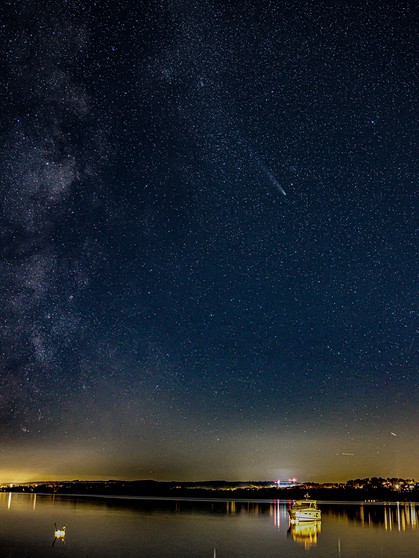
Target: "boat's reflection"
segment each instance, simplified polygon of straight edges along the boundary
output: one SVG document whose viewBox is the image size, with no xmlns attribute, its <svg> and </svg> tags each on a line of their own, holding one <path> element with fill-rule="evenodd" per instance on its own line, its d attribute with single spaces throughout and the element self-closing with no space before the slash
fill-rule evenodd
<svg viewBox="0 0 419 558">
<path fill-rule="evenodd" d="M 291 524 L 288 530 L 288 534 L 293 537 L 292 538 L 295 542 L 303 544 L 306 550 L 313 546 L 317 544 L 318 539 L 318 535 L 321 531 L 321 521 L 307 521 L 299 524 Z"/>
</svg>

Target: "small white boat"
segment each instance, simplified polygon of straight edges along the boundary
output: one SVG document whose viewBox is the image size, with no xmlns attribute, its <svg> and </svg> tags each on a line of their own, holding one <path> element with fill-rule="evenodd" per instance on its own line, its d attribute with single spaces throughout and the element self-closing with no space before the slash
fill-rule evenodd
<svg viewBox="0 0 419 558">
<path fill-rule="evenodd" d="M 66 533 L 66 528 L 65 526 L 61 529 L 56 529 L 54 532 L 54 537 L 57 538 L 64 538 Z"/>
<path fill-rule="evenodd" d="M 305 500 L 296 500 L 290 510 L 289 509 L 290 520 L 292 524 L 299 523 L 305 521 L 321 521 L 321 511 L 317 505 L 317 501 L 308 499 L 308 494 Z"/>
<path fill-rule="evenodd" d="M 58 529 L 56 524 L 54 524 L 55 528 L 54 533 L 54 540 L 53 545 L 57 539 L 61 539 L 64 543 L 66 532 L 66 525 L 61 528 L 63 529 Z"/>
</svg>

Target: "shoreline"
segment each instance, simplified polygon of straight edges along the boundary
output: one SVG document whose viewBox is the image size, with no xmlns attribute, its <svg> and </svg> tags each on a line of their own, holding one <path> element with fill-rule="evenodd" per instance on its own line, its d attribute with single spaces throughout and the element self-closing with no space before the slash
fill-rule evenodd
<svg viewBox="0 0 419 558">
<path fill-rule="evenodd" d="M 264 504 L 268 505 L 277 504 L 284 505 L 292 503 L 296 498 L 249 498 L 215 497 L 179 496 L 156 496 L 117 494 L 83 493 L 73 493 L 69 492 L 63 493 L 4 491 L 3 494 L 22 494 L 28 496 L 36 496 L 68 499 L 77 498 L 85 499 L 126 501 L 174 502 L 215 503 L 219 503 Z M 319 505 L 338 505 L 379 506 L 395 506 L 412 504 L 419 505 L 419 500 L 334 500 L 328 499 L 326 500 L 316 499 Z"/>
</svg>

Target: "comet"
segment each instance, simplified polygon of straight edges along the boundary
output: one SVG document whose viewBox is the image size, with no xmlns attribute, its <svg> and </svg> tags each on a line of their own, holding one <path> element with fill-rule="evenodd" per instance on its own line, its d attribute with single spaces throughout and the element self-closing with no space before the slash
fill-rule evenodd
<svg viewBox="0 0 419 558">
<path fill-rule="evenodd" d="M 255 159 L 258 166 L 269 180 L 274 187 L 282 194 L 285 196 L 287 195 L 285 191 L 269 168 L 260 158 L 257 154 L 252 151 L 254 150 L 249 149 L 250 155 L 252 157 Z"/>
</svg>

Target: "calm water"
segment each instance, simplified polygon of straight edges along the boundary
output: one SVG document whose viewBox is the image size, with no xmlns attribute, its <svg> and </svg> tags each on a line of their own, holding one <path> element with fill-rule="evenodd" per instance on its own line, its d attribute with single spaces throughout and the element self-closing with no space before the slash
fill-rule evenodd
<svg viewBox="0 0 419 558">
<path fill-rule="evenodd" d="M 289 502 L 225 502 L 176 501 L 47 496 L 4 493 L 0 495 L 0 555 L 4 558 L 84 557 L 117 558 L 128 557 L 161 558 L 187 557 L 196 558 L 251 558 L 270 557 L 285 558 L 305 556 L 327 558 L 413 558 L 419 555 L 419 533 L 418 520 L 419 504 L 320 504 L 322 511 L 322 522 L 290 529 L 287 512 Z M 54 522 L 60 528 L 67 525 L 64 539 L 54 539 Z"/>
</svg>

